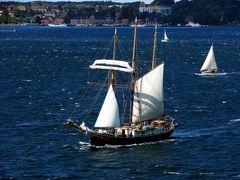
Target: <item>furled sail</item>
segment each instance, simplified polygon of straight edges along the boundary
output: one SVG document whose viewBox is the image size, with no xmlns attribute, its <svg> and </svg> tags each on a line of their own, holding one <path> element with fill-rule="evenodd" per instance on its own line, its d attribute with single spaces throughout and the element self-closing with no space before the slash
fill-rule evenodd
<svg viewBox="0 0 240 180">
<path fill-rule="evenodd" d="M 97 69 L 112 70 L 116 70 L 126 72 L 130 72 L 128 73 L 132 72 L 132 69 L 128 63 L 128 62 L 117 60 L 99 59 L 101 60 L 95 60 L 95 62 L 91 65 L 90 66 L 91 69 Z"/>
<path fill-rule="evenodd" d="M 164 106 L 163 85 L 163 79 L 164 63 L 163 63 L 158 66 L 139 79 L 135 82 L 134 93 L 133 109 L 132 116 L 132 122 L 138 122 L 151 119 L 157 118 L 164 114 Z"/>
<path fill-rule="evenodd" d="M 99 115 L 96 122 L 94 126 L 96 128 L 113 128 L 120 127 L 120 121 L 118 104 L 116 98 L 112 85 L 110 85 L 102 107 L 100 111 Z"/>
<path fill-rule="evenodd" d="M 200 71 L 215 70 L 217 70 L 217 66 L 216 63 L 213 49 L 213 45 L 212 45 L 205 60 L 203 65 Z"/>
</svg>

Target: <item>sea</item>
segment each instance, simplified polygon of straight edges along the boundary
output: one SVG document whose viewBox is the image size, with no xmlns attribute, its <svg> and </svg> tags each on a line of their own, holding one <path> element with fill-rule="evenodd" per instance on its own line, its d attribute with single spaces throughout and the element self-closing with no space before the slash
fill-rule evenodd
<svg viewBox="0 0 240 180">
<path fill-rule="evenodd" d="M 70 118 L 78 124 L 85 118 L 85 114 L 89 115 L 85 122 L 88 126 L 93 126 L 98 114 L 101 103 L 95 108 L 90 107 L 99 87 L 88 88 L 92 70 L 88 67 L 97 59 L 111 58 L 111 46 L 115 27 L 42 27 L 32 26 L 6 27 L 0 26 L 0 32 L 0 179 L 240 179 L 240 44 L 240 27 L 202 27 L 198 28 L 176 27 L 167 27 L 166 29 L 170 42 L 162 44 L 161 40 L 165 27 L 158 27 L 157 62 L 165 61 L 164 81 L 165 113 L 173 117 L 179 125 L 170 139 L 153 143 L 125 146 L 107 146 L 95 149 L 91 148 L 87 137 L 67 127 L 65 121 Z M 137 54 L 138 64 L 142 72 L 147 72 L 151 67 L 154 27 L 145 27 L 137 29 Z M 132 27 L 117 27 L 119 45 L 116 57 L 130 62 L 132 57 L 133 31 Z M 206 77 L 197 75 L 203 63 L 212 44 L 214 45 L 215 58 L 220 72 L 228 73 L 225 75 Z M 101 79 L 103 74 L 99 74 L 96 79 Z M 103 99 L 104 95 L 99 96 Z"/>
</svg>

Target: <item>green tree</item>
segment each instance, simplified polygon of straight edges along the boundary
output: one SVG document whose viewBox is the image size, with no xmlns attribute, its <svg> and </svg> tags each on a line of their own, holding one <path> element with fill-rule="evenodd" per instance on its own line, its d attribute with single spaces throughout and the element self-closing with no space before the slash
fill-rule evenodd
<svg viewBox="0 0 240 180">
<path fill-rule="evenodd" d="M 174 0 L 155 0 L 150 4 L 155 5 L 162 5 L 165 6 L 163 5 L 168 6 L 175 4 Z"/>
<path fill-rule="evenodd" d="M 7 8 L 6 6 L 3 10 L 2 16 L 3 18 L 3 22 L 4 24 L 8 24 L 9 18 L 9 10 L 8 12 Z"/>
<path fill-rule="evenodd" d="M 35 19 L 35 23 L 40 24 L 41 24 L 41 17 L 40 16 L 36 16 Z"/>
</svg>

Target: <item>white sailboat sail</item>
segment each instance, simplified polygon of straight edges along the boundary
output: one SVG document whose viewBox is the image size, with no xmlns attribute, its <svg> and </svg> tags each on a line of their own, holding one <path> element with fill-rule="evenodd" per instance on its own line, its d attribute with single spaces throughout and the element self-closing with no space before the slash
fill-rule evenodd
<svg viewBox="0 0 240 180">
<path fill-rule="evenodd" d="M 163 42 L 169 42 L 168 35 L 167 37 L 166 28 L 164 31 L 164 35 L 162 40 L 160 41 Z"/>
<path fill-rule="evenodd" d="M 99 115 L 96 122 L 94 126 L 96 128 L 115 128 L 120 127 L 120 121 L 118 104 L 116 98 L 112 85 L 110 85 L 102 107 L 100 111 Z"/>
<path fill-rule="evenodd" d="M 165 29 L 164 34 L 164 40 L 168 41 L 169 40 Z"/>
<path fill-rule="evenodd" d="M 164 106 L 163 85 L 163 79 L 164 63 L 162 63 L 151 71 L 136 81 L 134 89 L 134 100 L 133 104 L 132 121 L 134 123 L 142 121 L 160 117 L 164 112 Z"/>
<path fill-rule="evenodd" d="M 216 70 L 218 69 L 216 63 L 214 52 L 213 47 L 213 45 L 212 45 L 205 60 L 203 65 L 200 71 L 209 71 Z"/>
</svg>

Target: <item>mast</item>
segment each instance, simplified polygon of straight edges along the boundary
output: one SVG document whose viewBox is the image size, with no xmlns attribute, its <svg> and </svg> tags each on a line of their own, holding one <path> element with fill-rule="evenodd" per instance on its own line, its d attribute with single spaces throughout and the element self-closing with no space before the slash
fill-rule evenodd
<svg viewBox="0 0 240 180">
<path fill-rule="evenodd" d="M 137 27 L 137 17 L 135 18 L 134 31 L 133 47 L 132 58 L 132 73 L 130 89 L 131 94 L 130 101 L 130 112 L 129 123 L 133 122 L 132 121 L 132 117 L 133 103 L 134 90 L 135 76 L 135 63 L 136 47 L 136 40 L 137 36 L 136 38 L 137 29 L 136 31 Z"/>
<path fill-rule="evenodd" d="M 156 64 L 156 56 L 155 58 L 156 54 L 157 38 L 157 22 L 155 25 L 154 40 L 153 50 L 152 63 L 152 68 L 153 70 Z"/>
<path fill-rule="evenodd" d="M 132 81 L 136 80 L 135 79 L 135 62 L 136 48 L 136 33 L 137 21 L 137 17 L 135 18 L 134 33 L 133 47 L 132 58 L 132 70 L 133 68 L 132 75 Z"/>
<path fill-rule="evenodd" d="M 113 54 L 113 60 L 115 60 L 116 56 L 116 50 L 117 36 L 117 29 L 115 29 L 114 38 Z M 112 70 L 111 73 L 111 84 L 113 85 L 113 89 L 116 83 L 116 74 L 114 70 Z"/>
</svg>

